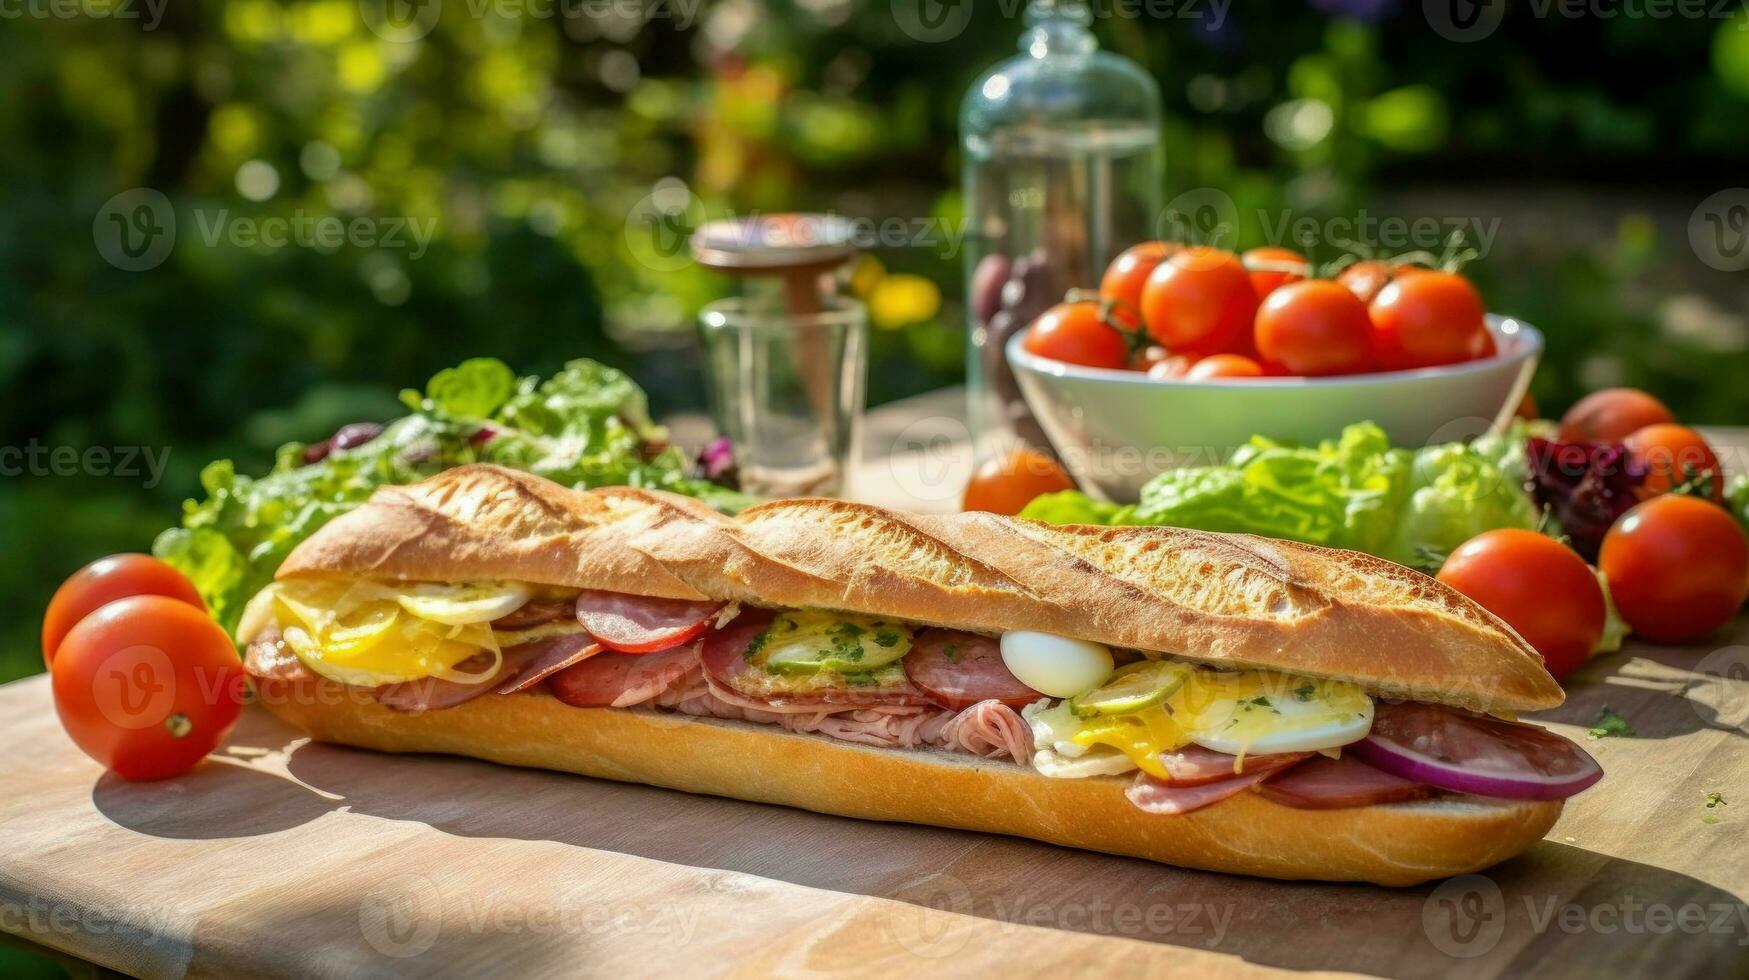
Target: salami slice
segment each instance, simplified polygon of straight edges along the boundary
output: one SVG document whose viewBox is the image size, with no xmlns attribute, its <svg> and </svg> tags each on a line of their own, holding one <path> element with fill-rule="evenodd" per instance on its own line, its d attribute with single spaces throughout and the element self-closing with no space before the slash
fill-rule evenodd
<svg viewBox="0 0 1749 980">
<path fill-rule="evenodd" d="M 1180 815 L 1196 811 L 1224 800 L 1260 783 L 1273 774 L 1276 770 L 1255 769 L 1220 781 L 1191 785 L 1163 782 L 1145 773 L 1139 773 L 1131 786 L 1126 789 L 1126 795 L 1133 804 L 1146 812 L 1159 815 Z"/>
<path fill-rule="evenodd" d="M 1236 756 L 1215 751 L 1193 744 L 1189 744 L 1180 749 L 1160 754 L 1160 760 L 1169 775 L 1173 786 L 1192 786 L 1223 781 L 1239 775 L 1258 771 L 1273 772 L 1309 758 L 1313 753 L 1284 753 L 1246 756 L 1235 773 Z"/>
<path fill-rule="evenodd" d="M 291 683 L 301 683 L 319 679 L 315 673 L 309 670 L 284 641 L 278 626 L 263 630 L 247 646 L 244 664 L 246 672 L 258 680 Z"/>
<path fill-rule="evenodd" d="M 555 672 L 595 654 L 600 649 L 585 632 L 535 641 L 504 649 L 499 667 L 491 678 L 479 683 L 466 683 L 433 677 L 379 686 L 372 694 L 379 703 L 396 710 L 415 712 L 455 707 L 488 693 L 513 693 L 528 689 Z M 487 669 L 491 663 L 491 653 L 481 652 L 458 663 L 454 668 L 459 672 L 475 672 Z"/>
<path fill-rule="evenodd" d="M 505 651 L 503 663 L 493 677 L 480 683 L 464 683 L 433 677 L 382 685 L 373 689 L 373 695 L 378 702 L 394 710 L 409 712 L 446 709 L 464 703 L 494 690 L 498 682 L 512 669 L 509 651 Z M 480 652 L 454 665 L 457 672 L 477 672 L 487 669 L 491 662 L 490 652 Z"/>
<path fill-rule="evenodd" d="M 906 676 L 896 663 L 865 678 L 827 671 L 798 678 L 773 675 L 748 661 L 746 655 L 753 642 L 771 623 L 775 616 L 767 611 L 746 611 L 728 626 L 708 636 L 701 647 L 704 671 L 713 685 L 727 690 L 743 699 L 777 711 L 823 710 L 836 711 L 859 707 L 888 706 L 927 706 L 932 703 Z"/>
<path fill-rule="evenodd" d="M 603 648 L 587 633 L 576 633 L 531 642 L 504 651 L 506 662 L 513 664 L 509 671 L 500 673 L 495 692 L 501 694 L 512 694 L 528 690 L 554 674 L 600 653 Z"/>
<path fill-rule="evenodd" d="M 1338 759 L 1316 758 L 1259 785 L 1258 792 L 1274 802 L 1300 809 L 1342 809 L 1423 799 L 1431 795 L 1431 787 L 1378 770 L 1350 754 Z"/>
<path fill-rule="evenodd" d="M 943 708 L 959 711 L 985 700 L 995 700 L 1017 710 L 1045 696 L 1023 684 L 1009 671 L 1001 657 L 998 641 L 989 637 L 947 629 L 929 629 L 916 636 L 911 649 L 902 662 L 909 679 L 930 701 Z"/>
<path fill-rule="evenodd" d="M 576 598 L 575 609 L 578 620 L 604 647 L 624 653 L 651 653 L 681 646 L 703 635 L 727 603 L 710 601 L 702 602 L 647 597 L 596 590 L 585 590 Z"/>
<path fill-rule="evenodd" d="M 554 696 L 567 704 L 578 707 L 599 707 L 620 706 L 647 701 L 682 680 L 698 664 L 698 651 L 694 645 L 652 654 L 640 655 L 611 652 L 597 654 L 552 676 L 550 688 Z"/>
</svg>

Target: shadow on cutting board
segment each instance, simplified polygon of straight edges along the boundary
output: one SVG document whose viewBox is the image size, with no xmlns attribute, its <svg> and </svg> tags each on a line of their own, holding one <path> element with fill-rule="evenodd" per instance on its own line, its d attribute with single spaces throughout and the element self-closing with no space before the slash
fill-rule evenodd
<svg viewBox="0 0 1749 980">
<path fill-rule="evenodd" d="M 142 787 L 107 775 L 94 787 L 94 803 L 105 816 L 141 834 L 184 839 L 272 835 L 338 810 L 424 825 L 459 837 L 557 842 L 574 848 L 580 874 L 591 862 L 586 848 L 895 900 L 879 924 L 904 946 L 927 957 L 930 944 L 952 940 L 925 908 L 961 913 L 1005 924 L 1101 935 L 1231 954 L 1256 964 L 1295 969 L 1341 969 L 1387 976 L 1492 975 L 1538 971 L 1567 976 L 1602 962 L 1625 974 L 1715 972 L 1720 961 L 1749 966 L 1749 908 L 1728 893 L 1689 876 L 1551 841 L 1484 874 L 1410 889 L 1268 881 L 1177 869 L 998 836 L 859 820 L 446 757 L 381 755 L 298 740 L 296 733 L 261 711 L 249 711 L 230 742 L 231 763 L 208 763 L 182 778 Z M 399 869 L 387 866 L 360 870 L 381 877 Z"/>
</svg>

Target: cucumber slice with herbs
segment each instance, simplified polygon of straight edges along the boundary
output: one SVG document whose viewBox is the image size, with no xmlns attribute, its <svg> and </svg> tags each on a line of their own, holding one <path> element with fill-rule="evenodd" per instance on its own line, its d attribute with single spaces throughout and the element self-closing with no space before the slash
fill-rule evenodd
<svg viewBox="0 0 1749 980">
<path fill-rule="evenodd" d="M 912 630 L 902 624 L 879 618 L 812 611 L 794 611 L 777 616 L 748 658 L 771 674 L 811 674 L 829 671 L 849 674 L 872 672 L 897 662 L 910 651 Z"/>
<path fill-rule="evenodd" d="M 1182 687 L 1191 670 L 1186 664 L 1159 661 L 1143 661 L 1121 667 L 1103 686 L 1069 700 L 1070 712 L 1077 717 L 1085 718 L 1132 713 L 1161 703 Z"/>
</svg>

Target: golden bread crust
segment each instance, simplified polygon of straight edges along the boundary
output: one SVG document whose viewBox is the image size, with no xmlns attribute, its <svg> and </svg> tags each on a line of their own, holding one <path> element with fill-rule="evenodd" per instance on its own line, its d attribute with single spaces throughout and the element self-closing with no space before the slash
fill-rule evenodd
<svg viewBox="0 0 1749 980">
<path fill-rule="evenodd" d="M 1265 538 L 1168 528 L 1055 526 L 986 514 L 910 515 L 845 501 L 795 498 L 758 505 L 731 519 L 679 494 L 629 488 L 574 491 L 529 474 L 485 464 L 452 469 L 415 486 L 382 488 L 366 504 L 330 523 L 291 553 L 279 576 L 364 576 L 423 581 L 503 579 L 676 598 L 733 600 L 749 605 L 841 609 L 975 631 L 1038 630 L 1225 665 L 1265 667 L 1310 676 L 1349 679 L 1376 693 L 1480 710 L 1529 711 L 1560 705 L 1564 696 L 1532 647 L 1481 606 L 1428 576 L 1373 557 Z"/>
<path fill-rule="evenodd" d="M 479 698 L 454 708 L 417 714 L 396 712 L 323 681 L 321 690 L 260 681 L 263 703 L 277 715 L 319 739 L 384 751 L 444 753 L 869 819 L 908 822 L 1017 836 L 1192 868 L 1284 879 L 1357 881 L 1398 887 L 1479 870 L 1519 854 L 1541 839 L 1561 813 L 1562 803 L 1456 798 L 1338 810 L 1293 810 L 1248 791 L 1187 815 L 1163 816 L 1143 812 L 1123 795 L 1130 777 L 1052 779 L 1012 763 L 941 751 L 872 748 L 768 726 L 634 710 L 569 707 L 544 692 Z"/>
</svg>

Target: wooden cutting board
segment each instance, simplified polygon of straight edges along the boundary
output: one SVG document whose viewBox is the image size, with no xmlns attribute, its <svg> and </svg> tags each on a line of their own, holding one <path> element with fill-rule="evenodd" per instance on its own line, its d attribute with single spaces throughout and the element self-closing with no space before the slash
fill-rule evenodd
<svg viewBox="0 0 1749 980">
<path fill-rule="evenodd" d="M 1541 718 L 1593 751 L 1608 773 L 1601 785 L 1573 800 L 1547 840 L 1527 855 L 1482 874 L 1413 889 L 1275 882 L 1187 871 L 1014 839 L 829 816 L 444 757 L 394 757 L 308 743 L 260 709 L 249 708 L 227 746 L 191 774 L 164 782 L 133 785 L 106 774 L 72 746 L 57 724 L 43 676 L 0 688 L 0 930 L 118 971 L 145 976 L 725 975 L 1055 973 L 1226 975 L 1310 971 L 1417 977 L 1749 974 L 1749 621 L 1681 650 L 1638 644 L 1594 662 L 1572 681 L 1569 703 Z M 943 480 L 933 460 L 913 474 L 884 469 L 888 482 L 925 497 Z M 1589 741 L 1586 732 L 1609 705 L 1634 734 Z"/>
<path fill-rule="evenodd" d="M 1572 802 L 1548 839 L 1528 855 L 1483 874 L 1410 890 L 1265 881 L 1186 871 L 1007 838 L 856 820 L 443 757 L 386 756 L 306 742 L 259 708 L 249 709 L 227 747 L 189 776 L 134 785 L 106 774 L 75 749 L 59 729 L 42 676 L 0 687 L 0 737 L 10 749 L 0 761 L 0 929 L 113 969 L 142 976 L 575 975 L 745 975 L 997 970 L 1225 974 L 1314 970 L 1411 977 L 1644 973 L 1722 976 L 1749 972 L 1749 627 L 1681 651 L 1639 645 L 1589 666 L 1567 705 L 1545 717 L 1600 758 L 1608 777 Z M 1588 741 L 1585 730 L 1610 704 L 1635 734 Z"/>
</svg>

